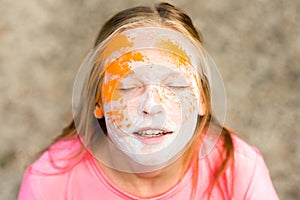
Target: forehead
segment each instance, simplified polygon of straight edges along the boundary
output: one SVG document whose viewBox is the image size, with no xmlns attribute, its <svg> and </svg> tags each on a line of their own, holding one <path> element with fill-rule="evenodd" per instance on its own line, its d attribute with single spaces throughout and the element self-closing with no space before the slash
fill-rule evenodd
<svg viewBox="0 0 300 200">
<path fill-rule="evenodd" d="M 188 79 L 198 79 L 197 69 L 193 66 L 184 58 L 173 53 L 164 50 L 152 49 L 145 49 L 140 51 L 130 52 L 123 55 L 107 66 L 105 70 L 105 75 L 120 79 L 129 76 L 129 77 L 133 76 L 142 77 L 148 76 L 154 79 L 165 75 L 176 76 L 180 75 Z"/>
<path fill-rule="evenodd" d="M 121 32 L 114 35 L 106 42 L 102 48 L 101 54 L 102 54 L 100 59 L 102 60 L 105 66 L 112 62 L 121 56 L 127 53 L 143 49 L 150 49 L 161 50 L 172 53 L 195 66 L 197 62 L 197 57 L 200 55 L 198 46 L 195 41 L 191 40 L 193 39 L 177 31 L 171 29 L 159 27 L 144 27 L 140 28 L 129 29 Z"/>
</svg>

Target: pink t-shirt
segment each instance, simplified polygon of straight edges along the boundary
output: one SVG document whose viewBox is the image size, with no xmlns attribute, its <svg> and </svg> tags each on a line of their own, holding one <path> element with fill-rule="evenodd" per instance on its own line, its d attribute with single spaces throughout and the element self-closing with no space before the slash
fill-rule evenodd
<svg viewBox="0 0 300 200">
<path fill-rule="evenodd" d="M 95 159 L 87 152 L 83 153 L 79 156 L 72 158 L 81 146 L 80 140 L 75 139 L 71 140 L 66 140 L 58 142 L 53 145 L 34 163 L 26 170 L 20 190 L 19 195 L 19 200 L 100 200 L 142 199 L 125 192 L 114 185 L 106 176 L 98 165 Z M 236 136 L 232 135 L 234 146 L 235 147 L 234 154 L 235 164 L 233 170 L 229 169 L 225 171 L 225 177 L 230 177 L 230 173 L 234 173 L 233 188 L 233 199 L 238 200 L 246 199 L 257 200 L 267 199 L 270 200 L 276 200 L 278 197 L 271 182 L 268 170 L 262 156 L 256 148 L 250 146 Z M 211 153 L 203 159 L 199 159 L 198 168 L 198 181 L 195 199 L 208 199 L 204 191 L 211 181 L 211 172 L 210 168 L 218 151 L 216 146 Z M 146 199 L 157 200 L 163 199 L 182 200 L 190 199 L 192 184 L 192 166 L 180 181 L 173 187 L 163 194 L 158 196 Z M 225 198 L 230 200 L 229 193 L 231 192 L 226 193 L 226 188 L 233 183 L 230 178 L 220 178 L 220 184 L 225 192 Z M 219 190 L 213 189 L 210 199 L 222 199 Z"/>
</svg>

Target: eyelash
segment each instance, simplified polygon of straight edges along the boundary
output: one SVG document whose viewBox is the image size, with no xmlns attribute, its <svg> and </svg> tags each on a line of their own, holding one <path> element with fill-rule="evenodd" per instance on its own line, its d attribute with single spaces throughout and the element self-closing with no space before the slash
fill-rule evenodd
<svg viewBox="0 0 300 200">
<path fill-rule="evenodd" d="M 185 89 L 189 87 L 190 86 L 180 86 L 170 85 L 166 85 L 166 87 L 174 89 Z"/>
<path fill-rule="evenodd" d="M 135 86 L 133 87 L 125 88 L 121 88 L 118 90 L 123 91 L 129 91 L 135 89 L 141 88 L 141 86 Z"/>
<path fill-rule="evenodd" d="M 163 86 L 174 90 L 182 90 L 187 88 L 190 86 L 184 86 L 168 85 Z M 136 86 L 132 87 L 124 88 L 119 88 L 120 91 L 124 92 L 128 92 L 130 91 L 139 89 L 143 87 L 144 86 Z"/>
</svg>

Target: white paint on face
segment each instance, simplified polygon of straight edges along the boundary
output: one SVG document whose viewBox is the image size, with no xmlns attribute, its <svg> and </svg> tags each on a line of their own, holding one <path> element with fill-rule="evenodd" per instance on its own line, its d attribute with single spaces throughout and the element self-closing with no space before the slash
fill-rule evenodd
<svg viewBox="0 0 300 200">
<path fill-rule="evenodd" d="M 160 164 L 169 160 L 182 151 L 193 136 L 197 121 L 198 111 L 198 103 L 200 100 L 200 94 L 199 85 L 194 68 L 185 63 L 180 63 L 176 58 L 165 52 L 152 50 L 146 50 L 141 52 L 147 59 L 143 62 L 130 62 L 131 72 L 120 79 L 115 90 L 119 99 L 108 102 L 103 102 L 104 114 L 109 137 L 114 144 L 138 163 L 143 164 Z M 148 131 L 147 133 L 155 133 L 159 131 L 168 134 L 157 136 L 143 136 L 142 131 Z M 111 75 L 105 73 L 104 80 L 104 84 L 109 81 Z"/>
</svg>

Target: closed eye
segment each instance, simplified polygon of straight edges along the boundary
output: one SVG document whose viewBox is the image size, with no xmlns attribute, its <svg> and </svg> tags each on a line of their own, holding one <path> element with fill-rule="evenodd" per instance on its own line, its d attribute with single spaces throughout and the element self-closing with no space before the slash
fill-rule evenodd
<svg viewBox="0 0 300 200">
<path fill-rule="evenodd" d="M 132 87 L 128 88 L 119 88 L 120 91 L 127 91 L 135 89 L 137 87 Z"/>
<path fill-rule="evenodd" d="M 129 91 L 138 89 L 142 87 L 143 86 L 130 86 L 126 87 L 124 86 L 118 89 L 121 91 Z"/>
<path fill-rule="evenodd" d="M 190 87 L 188 85 L 174 84 L 169 84 L 167 85 L 166 86 L 166 87 L 174 89 L 185 89 Z"/>
</svg>

